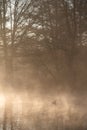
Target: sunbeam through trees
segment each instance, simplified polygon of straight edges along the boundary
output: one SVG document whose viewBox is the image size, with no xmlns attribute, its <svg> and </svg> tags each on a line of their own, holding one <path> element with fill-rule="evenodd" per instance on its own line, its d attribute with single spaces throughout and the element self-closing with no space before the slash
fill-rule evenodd
<svg viewBox="0 0 87 130">
<path fill-rule="evenodd" d="M 53 130 L 86 130 L 87 128 L 87 90 L 87 59 L 86 61 L 87 53 L 87 0 L 0 0 L 0 129 L 3 130 Z"/>
</svg>

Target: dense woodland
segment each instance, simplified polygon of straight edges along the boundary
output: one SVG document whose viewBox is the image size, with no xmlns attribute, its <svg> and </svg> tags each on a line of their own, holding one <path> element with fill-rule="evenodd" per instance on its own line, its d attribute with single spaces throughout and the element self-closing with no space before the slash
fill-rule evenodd
<svg viewBox="0 0 87 130">
<path fill-rule="evenodd" d="M 0 0 L 0 93 L 3 93 L 7 99 L 3 107 L 2 104 L 0 109 L 4 108 L 3 116 L 0 117 L 1 121 L 0 128 L 4 130 L 10 129 L 8 130 L 21 129 L 26 130 L 30 129 L 34 130 L 35 129 L 39 130 L 44 129 L 64 130 L 69 129 L 87 129 L 87 123 L 86 125 L 87 117 L 87 112 L 86 110 L 87 106 L 86 102 L 87 80 L 87 21 L 87 0 Z M 15 109 L 15 100 L 17 96 L 21 97 L 21 101 L 17 100 L 19 104 Z M 16 112 L 17 118 L 15 115 Z M 37 101 L 33 100 L 37 99 Z"/>
</svg>

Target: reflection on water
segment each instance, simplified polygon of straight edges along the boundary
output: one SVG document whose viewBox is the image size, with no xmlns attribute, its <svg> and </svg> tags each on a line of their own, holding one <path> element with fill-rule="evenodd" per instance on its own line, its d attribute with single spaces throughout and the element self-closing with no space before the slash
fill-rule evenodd
<svg viewBox="0 0 87 130">
<path fill-rule="evenodd" d="M 69 129 L 72 127 L 74 129 L 80 128 L 79 127 L 80 124 L 80 127 L 85 128 L 86 126 L 86 120 L 84 123 L 83 118 L 83 116 L 79 113 L 78 109 L 74 107 L 74 106 L 70 101 L 69 97 L 63 94 L 64 95 L 59 95 L 52 98 L 44 99 L 37 97 L 29 98 L 28 96 L 27 99 L 25 97 L 21 96 L 9 97 L 9 98 L 2 95 L 0 97 L 0 129 L 3 130 L 21 129 L 26 130 L 30 129 L 33 130 L 44 129 L 48 130 L 52 129 L 62 129 L 60 130 Z"/>
</svg>

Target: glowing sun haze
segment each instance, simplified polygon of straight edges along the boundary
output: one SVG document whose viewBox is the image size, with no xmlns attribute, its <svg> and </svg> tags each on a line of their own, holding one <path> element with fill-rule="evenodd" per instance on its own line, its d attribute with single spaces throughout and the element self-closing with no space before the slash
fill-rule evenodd
<svg viewBox="0 0 87 130">
<path fill-rule="evenodd" d="M 0 94 L 0 107 L 2 107 L 5 103 L 6 100 L 4 95 L 2 94 Z"/>
</svg>

